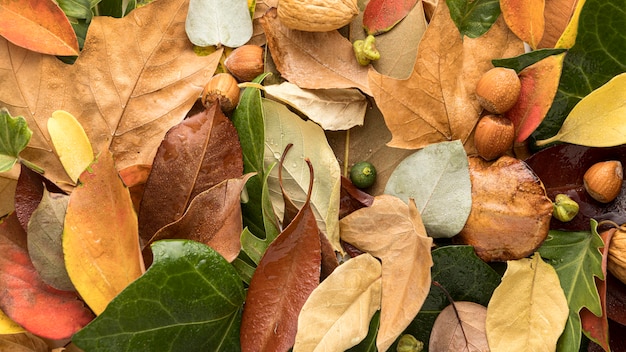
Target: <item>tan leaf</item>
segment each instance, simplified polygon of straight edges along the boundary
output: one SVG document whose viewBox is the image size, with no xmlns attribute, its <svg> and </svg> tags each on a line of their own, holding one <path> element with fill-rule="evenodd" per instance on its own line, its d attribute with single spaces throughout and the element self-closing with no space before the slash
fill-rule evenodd
<svg viewBox="0 0 626 352">
<path fill-rule="evenodd" d="M 414 202 L 410 201 L 408 205 L 398 198 L 388 195 L 376 196 L 372 206 L 357 210 L 340 221 L 341 239 L 382 260 L 382 286 L 381 319 L 376 343 L 379 350 L 385 351 L 411 322 L 420 309 L 430 289 L 432 260 L 431 253 L 432 238 L 426 236 L 426 231 Z"/>
<path fill-rule="evenodd" d="M 90 25 L 83 51 L 73 65 L 64 64 L 53 56 L 37 54 L 15 46 L 0 37 L 0 81 L 4 82 L 0 90 L 0 104 L 6 106 L 12 114 L 24 116 L 33 132 L 29 146 L 20 156 L 46 169 L 46 177 L 56 182 L 70 181 L 53 151 L 46 127 L 47 120 L 55 110 L 65 110 L 74 115 L 84 128 L 95 150 L 112 149 L 118 169 L 137 164 L 150 164 L 157 148 L 167 130 L 183 119 L 197 98 L 206 82 L 213 74 L 222 51 L 203 57 L 197 56 L 186 36 L 184 25 L 188 4 L 187 0 L 155 1 L 135 10 L 124 18 L 119 19 L 103 16 L 96 16 Z"/>
<path fill-rule="evenodd" d="M 487 341 L 485 326 L 487 312 L 487 308 L 481 305 L 471 302 L 455 302 L 442 310 L 436 319 L 431 332 L 429 343 L 429 352 L 449 351 L 452 352 L 476 352 L 480 351 L 489 352 L 489 347 Z"/>
<path fill-rule="evenodd" d="M 308 32 L 289 29 L 278 20 L 276 9 L 272 8 L 266 12 L 261 20 L 272 56 L 279 72 L 286 79 L 302 88 L 310 89 L 327 88 L 358 88 L 366 94 L 371 95 L 368 83 L 368 69 L 358 64 L 352 48 L 352 44 L 337 31 L 321 32 Z"/>
<path fill-rule="evenodd" d="M 420 43 L 417 58 L 411 75 L 405 80 L 394 79 L 370 70 L 369 77 L 370 88 L 377 104 L 385 117 L 385 121 L 393 137 L 389 145 L 396 148 L 417 149 L 432 143 L 460 139 L 468 152 L 473 151 L 473 140 L 469 138 L 480 116 L 482 110 L 474 94 L 476 85 L 483 73 L 492 68 L 491 59 L 516 56 L 523 53 L 523 44 L 506 26 L 500 17 L 486 34 L 476 39 L 462 38 L 451 18 L 445 1 L 440 1 L 433 18 Z"/>
<path fill-rule="evenodd" d="M 544 11 L 545 23 L 545 29 L 541 40 L 538 45 L 538 48 L 552 48 L 554 47 L 567 26 L 576 8 L 577 0 L 545 0 L 545 7 Z"/>
<path fill-rule="evenodd" d="M 368 332 L 369 324 L 372 317 L 380 307 L 381 299 L 381 263 L 367 252 L 348 261 L 340 266 L 313 291 L 303 306 L 298 319 L 298 326 L 294 351 L 343 351 L 348 349 L 364 339 Z"/>
</svg>

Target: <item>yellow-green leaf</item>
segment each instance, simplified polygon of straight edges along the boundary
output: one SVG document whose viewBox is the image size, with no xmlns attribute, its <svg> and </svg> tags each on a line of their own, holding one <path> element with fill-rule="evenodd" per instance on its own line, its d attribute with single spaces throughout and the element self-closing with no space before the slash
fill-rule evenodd
<svg viewBox="0 0 626 352">
<path fill-rule="evenodd" d="M 83 128 L 73 115 L 68 112 L 62 110 L 58 110 L 53 112 L 51 117 L 48 119 L 47 126 L 53 146 L 66 172 L 73 182 L 77 182 L 80 175 L 89 165 L 93 161 L 94 157 L 91 144 Z"/>
<path fill-rule="evenodd" d="M 565 326 L 569 311 L 566 298 L 555 270 L 552 266 L 543 261 L 538 252 L 533 257 L 507 262 L 508 267 L 502 279 L 501 283 L 494 292 L 487 309 L 486 329 L 489 346 L 492 352 L 505 351 L 555 351 L 557 342 Z"/>
<path fill-rule="evenodd" d="M 580 101 L 570 112 L 557 134 L 550 138 L 536 142 L 539 146 L 558 141 L 592 147 L 607 147 L 621 145 L 626 143 L 626 73 L 622 73 L 592 92 Z"/>
<path fill-rule="evenodd" d="M 1 310 L 0 311 L 0 335 L 5 334 L 11 334 L 20 333 L 25 331 L 20 325 L 15 322 L 10 318 Z"/>
<path fill-rule="evenodd" d="M 347 261 L 331 273 L 311 294 L 302 308 L 298 320 L 298 326 L 294 350 L 307 351 L 344 351 L 362 341 L 368 333 L 369 321 L 380 307 L 381 301 L 382 269 L 379 261 L 369 254 L 365 253 Z"/>
<path fill-rule="evenodd" d="M 575 43 L 578 31 L 578 25 L 581 11 L 586 0 L 578 0 L 576 3 L 576 7 L 569 22 L 567 26 L 561 35 L 554 48 L 563 48 L 568 49 L 573 47 Z"/>
</svg>

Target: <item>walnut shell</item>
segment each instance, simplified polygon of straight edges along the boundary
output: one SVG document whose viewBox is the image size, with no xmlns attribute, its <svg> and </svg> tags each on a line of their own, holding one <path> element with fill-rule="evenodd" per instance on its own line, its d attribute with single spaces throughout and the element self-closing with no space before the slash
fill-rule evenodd
<svg viewBox="0 0 626 352">
<path fill-rule="evenodd" d="M 289 28 L 297 30 L 315 32 L 322 32 L 334 30 L 342 27 L 350 23 L 355 16 L 359 13 L 356 0 L 280 0 L 278 4 L 277 11 L 278 17 L 283 24 Z"/>
<path fill-rule="evenodd" d="M 608 257 L 607 267 L 610 272 L 623 283 L 626 283 L 626 230 L 618 229 L 613 235 L 610 243 Z"/>
</svg>

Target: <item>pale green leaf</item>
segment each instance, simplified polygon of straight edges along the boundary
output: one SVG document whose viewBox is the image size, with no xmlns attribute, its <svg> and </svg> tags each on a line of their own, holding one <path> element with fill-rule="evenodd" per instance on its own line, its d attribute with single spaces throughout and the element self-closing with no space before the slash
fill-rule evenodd
<svg viewBox="0 0 626 352">
<path fill-rule="evenodd" d="M 202 47 L 222 44 L 229 47 L 238 47 L 244 45 L 251 37 L 253 32 L 252 21 L 248 7 L 247 0 L 190 0 L 188 14 L 186 19 L 185 28 L 190 41 L 194 44 Z"/>
<path fill-rule="evenodd" d="M 28 127 L 25 119 L 20 116 L 16 117 L 12 117 L 6 109 L 2 108 L 0 111 L 0 172 L 9 171 L 17 161 L 19 153 L 27 146 L 32 135 L 32 131 Z"/>
</svg>

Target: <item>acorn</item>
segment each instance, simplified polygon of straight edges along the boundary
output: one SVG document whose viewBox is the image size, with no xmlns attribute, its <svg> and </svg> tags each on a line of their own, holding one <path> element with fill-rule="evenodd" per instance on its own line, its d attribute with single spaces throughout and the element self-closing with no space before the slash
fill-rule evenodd
<svg viewBox="0 0 626 352">
<path fill-rule="evenodd" d="M 590 167 L 585 173 L 583 177 L 583 184 L 585 189 L 590 196 L 599 202 L 604 203 L 608 203 L 612 201 L 620 194 L 623 181 L 623 172 L 622 165 L 620 161 L 611 160 L 611 161 L 598 162 Z"/>
<path fill-rule="evenodd" d="M 241 82 L 249 82 L 264 72 L 263 48 L 257 45 L 247 44 L 249 45 L 244 45 L 233 50 L 231 54 L 227 57 L 224 63 L 229 72 Z"/>
<path fill-rule="evenodd" d="M 479 155 L 487 161 L 495 159 L 505 154 L 513 145 L 515 134 L 514 126 L 510 119 L 497 115 L 486 115 L 480 119 L 476 127 L 474 138 L 475 146 Z"/>
<path fill-rule="evenodd" d="M 475 93 L 479 104 L 486 110 L 495 114 L 501 114 L 511 109 L 515 104 L 519 97 L 521 89 L 521 82 L 515 70 L 501 67 L 496 67 L 486 72 L 480 79 L 477 84 Z"/>
<path fill-rule="evenodd" d="M 225 73 L 219 73 L 212 77 L 205 86 L 201 96 L 201 101 L 204 106 L 207 107 L 214 103 L 219 102 L 221 108 L 223 112 L 228 112 L 233 110 L 237 105 L 239 101 L 240 89 L 236 80 L 231 74 Z"/>
</svg>

